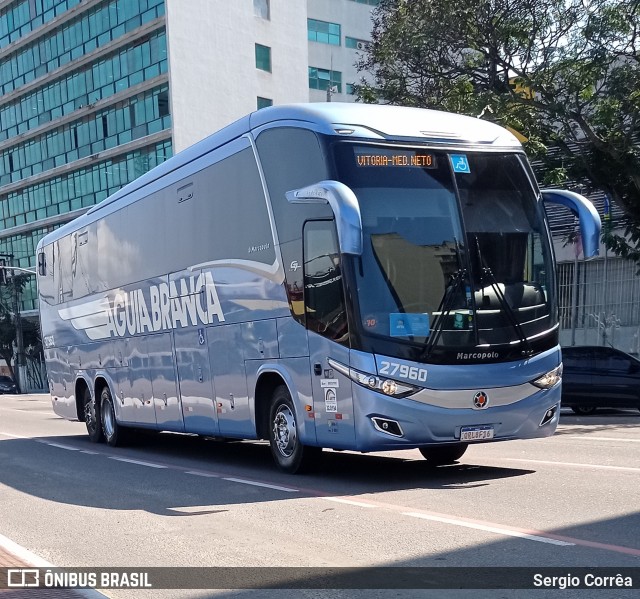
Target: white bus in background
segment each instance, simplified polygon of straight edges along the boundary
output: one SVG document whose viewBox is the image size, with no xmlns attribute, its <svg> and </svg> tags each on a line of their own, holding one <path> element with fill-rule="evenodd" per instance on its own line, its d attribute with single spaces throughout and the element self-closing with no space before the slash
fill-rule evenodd
<svg viewBox="0 0 640 599">
<path fill-rule="evenodd" d="M 323 448 L 369 451 L 417 448 L 434 464 L 447 464 L 461 457 L 469 443 L 550 436 L 559 418 L 561 367 L 554 260 L 543 200 L 563 203 L 579 214 L 585 257 L 597 253 L 600 221 L 590 202 L 572 192 L 539 190 L 520 144 L 508 131 L 479 119 L 426 110 L 374 105 L 328 103 L 274 107 L 255 112 L 166 161 L 70 223 L 47 235 L 38 246 L 38 281 L 42 331 L 54 411 L 65 418 L 84 421 L 91 439 L 117 445 L 141 428 L 243 439 L 268 439 L 278 467 L 293 473 L 309 467 Z"/>
</svg>

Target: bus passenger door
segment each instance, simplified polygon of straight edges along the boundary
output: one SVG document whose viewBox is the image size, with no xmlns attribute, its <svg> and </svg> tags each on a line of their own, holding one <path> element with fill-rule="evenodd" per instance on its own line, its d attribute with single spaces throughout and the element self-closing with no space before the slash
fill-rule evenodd
<svg viewBox="0 0 640 599">
<path fill-rule="evenodd" d="M 153 401 L 158 429 L 163 430 L 180 432 L 184 431 L 184 426 L 181 407 L 177 392 L 176 375 L 172 346 L 171 332 L 149 335 L 147 342 L 147 348 L 149 359 L 149 376 L 151 383 L 153 395 Z"/>
<path fill-rule="evenodd" d="M 350 379 L 329 366 L 327 359 L 331 358 L 345 365 L 349 366 L 348 328 L 337 236 L 334 222 L 327 220 L 307 221 L 304 228 L 304 297 L 312 382 L 313 404 L 317 441 L 320 446 L 334 448 L 352 448 L 355 443 L 355 425 Z"/>
<path fill-rule="evenodd" d="M 205 327 L 174 331 L 174 340 L 178 380 L 185 431 L 186 432 L 208 435 L 217 435 L 219 430 L 208 357 L 207 332 Z"/>
</svg>

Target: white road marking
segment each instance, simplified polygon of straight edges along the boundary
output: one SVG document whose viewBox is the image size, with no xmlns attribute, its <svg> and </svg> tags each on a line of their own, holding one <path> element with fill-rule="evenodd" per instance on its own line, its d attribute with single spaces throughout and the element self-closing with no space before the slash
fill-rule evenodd
<svg viewBox="0 0 640 599">
<path fill-rule="evenodd" d="M 35 440 L 38 442 L 49 446 L 68 450 L 73 451 L 80 451 L 80 449 L 78 448 L 62 444 L 40 440 Z"/>
<path fill-rule="evenodd" d="M 321 499 L 354 506 L 368 508 L 374 508 L 378 506 L 372 504 L 353 500 L 336 497 L 321 497 Z"/>
<path fill-rule="evenodd" d="M 143 461 L 126 458 L 109 456 L 109 459 L 143 466 L 160 469 L 166 469 L 167 466 L 150 462 Z"/>
<path fill-rule="evenodd" d="M 400 506 L 387 505 L 374 502 L 369 503 L 338 497 L 326 497 L 319 493 L 316 498 L 359 507 L 389 509 L 406 516 L 513 537 L 560 546 L 573 546 L 578 545 L 608 550 L 639 556 L 640 550 L 636 549 L 598 543 L 556 535 L 545 536 L 545 532 L 520 530 L 506 526 L 447 515 L 408 511 Z M 202 471 L 186 471 L 176 466 L 167 466 L 150 462 L 121 457 L 105 456 L 115 460 L 160 469 L 170 469 L 197 476 L 213 478 L 221 478 L 225 480 L 288 492 L 296 492 L 309 491 L 302 488 L 285 487 L 240 478 L 228 477 Z M 502 460 L 529 463 L 535 463 L 592 469 L 638 472 L 640 468 L 564 462 L 509 458 L 502 458 Z M 105 455 L 101 452 L 94 452 L 39 439 L 6 433 L 0 431 L 0 435 L 17 439 L 27 439 L 62 448 L 95 455 Z M 591 439 L 597 441 L 621 441 L 640 442 L 640 440 L 603 437 L 580 437 L 580 439 Z M 577 438 L 577 435 L 567 435 L 568 438 Z M 0 534 L 0 547 L 4 538 Z"/>
<path fill-rule="evenodd" d="M 552 465 L 557 466 L 574 467 L 601 470 L 628 471 L 629 472 L 640 472 L 640 467 L 629 467 L 619 466 L 603 465 L 579 463 L 554 461 L 535 460 L 531 459 L 517 458 L 500 458 L 501 460 L 525 463 Z"/>
<path fill-rule="evenodd" d="M 594 441 L 601 441 L 608 442 L 613 441 L 627 443 L 627 442 L 634 443 L 640 443 L 640 439 L 636 439 L 613 437 L 591 436 L 589 435 L 558 435 L 558 437 Z"/>
<path fill-rule="evenodd" d="M 195 471 L 185 471 L 186 474 L 203 477 L 212 478 L 220 478 L 220 475 L 210 473 Z"/>
<path fill-rule="evenodd" d="M 448 524 L 509 536 L 550 544 L 562 546 L 571 546 L 575 544 L 573 543 L 558 540 L 500 527 L 490 526 L 483 524 L 450 518 L 427 514 L 411 512 L 404 512 L 403 515 Z"/>
<path fill-rule="evenodd" d="M 281 491 L 288 492 L 299 492 L 299 490 L 297 489 L 286 487 L 265 483 L 248 480 L 244 479 L 229 477 L 223 477 L 223 479 L 228 481 L 255 486 L 268 488 Z"/>
<path fill-rule="evenodd" d="M 23 408 L 3 408 L 7 411 L 10 411 L 26 413 L 37 413 L 50 415 L 55 416 L 55 414 L 51 411 L 53 410 L 43 410 Z"/>
</svg>

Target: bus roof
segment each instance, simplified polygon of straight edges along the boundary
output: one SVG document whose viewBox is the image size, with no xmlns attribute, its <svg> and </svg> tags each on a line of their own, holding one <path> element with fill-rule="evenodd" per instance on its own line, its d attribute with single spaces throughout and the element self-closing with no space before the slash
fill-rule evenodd
<svg viewBox="0 0 640 599">
<path fill-rule="evenodd" d="M 278 123 L 290 126 L 296 124 L 330 135 L 381 140 L 388 139 L 471 146 L 521 148 L 520 142 L 509 131 L 493 123 L 468 116 L 426 109 L 385 105 L 331 102 L 284 105 L 265 108 L 252 113 L 234 122 L 175 155 L 138 178 L 90 209 L 85 215 L 78 217 L 83 223 L 67 224 L 46 236 L 49 242 L 95 220 L 98 216 L 89 217 L 105 207 L 250 131 Z"/>
</svg>

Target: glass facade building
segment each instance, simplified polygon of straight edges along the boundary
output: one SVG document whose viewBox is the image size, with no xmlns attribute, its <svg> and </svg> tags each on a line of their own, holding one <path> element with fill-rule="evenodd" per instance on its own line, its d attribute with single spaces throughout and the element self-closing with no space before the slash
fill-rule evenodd
<svg viewBox="0 0 640 599">
<path fill-rule="evenodd" d="M 36 244 L 46 233 L 70 220 L 172 155 L 172 121 L 170 111 L 167 48 L 164 0 L 16 0 L 12 2 L 0 2 L 0 253 L 13 255 L 13 265 L 34 269 Z M 28 315 L 37 309 L 36 281 L 32 277 L 22 294 L 21 311 Z"/>
</svg>

